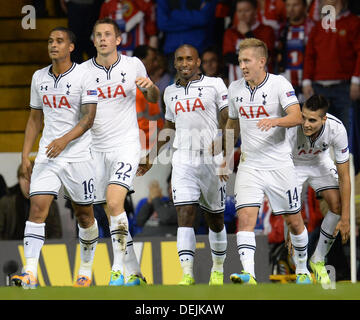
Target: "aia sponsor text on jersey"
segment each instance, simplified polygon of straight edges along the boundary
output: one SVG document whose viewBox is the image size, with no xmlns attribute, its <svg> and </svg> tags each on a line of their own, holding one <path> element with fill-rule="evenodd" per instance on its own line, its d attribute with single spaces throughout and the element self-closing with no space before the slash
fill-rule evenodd
<svg viewBox="0 0 360 320">
<path fill-rule="evenodd" d="M 124 89 L 122 85 L 118 84 L 115 89 L 115 87 L 110 87 L 110 86 L 102 88 L 99 87 L 97 88 L 98 92 L 98 98 L 106 99 L 111 98 L 115 98 L 118 96 L 123 96 L 124 98 L 127 96 Z"/>
<path fill-rule="evenodd" d="M 269 117 L 269 114 L 266 109 L 265 106 L 259 105 L 261 106 L 240 106 L 239 109 L 239 116 L 248 119 L 253 119 Z"/>
<path fill-rule="evenodd" d="M 66 107 L 70 109 L 71 107 L 71 106 L 67 99 L 64 95 L 60 97 L 55 95 L 43 95 L 42 101 L 44 105 L 45 105 L 51 108 L 57 108 Z"/>
<path fill-rule="evenodd" d="M 192 101 L 188 99 L 184 101 L 177 101 L 175 104 L 175 112 L 176 116 L 179 112 L 191 112 L 199 110 L 197 109 L 205 111 L 205 109 L 204 105 L 200 98 L 196 98 L 192 103 Z"/>
</svg>

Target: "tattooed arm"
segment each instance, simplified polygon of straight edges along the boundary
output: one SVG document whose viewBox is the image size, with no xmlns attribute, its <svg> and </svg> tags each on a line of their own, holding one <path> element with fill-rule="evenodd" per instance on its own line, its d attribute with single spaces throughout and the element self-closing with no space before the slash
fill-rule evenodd
<svg viewBox="0 0 360 320">
<path fill-rule="evenodd" d="M 48 158 L 54 158 L 58 156 L 65 148 L 68 144 L 68 143 L 84 134 L 88 130 L 92 127 L 95 117 L 97 104 L 83 104 L 80 111 L 81 113 L 81 117 L 77 125 L 71 130 L 61 137 L 52 141 L 47 147 L 46 155 L 47 153 Z"/>
</svg>

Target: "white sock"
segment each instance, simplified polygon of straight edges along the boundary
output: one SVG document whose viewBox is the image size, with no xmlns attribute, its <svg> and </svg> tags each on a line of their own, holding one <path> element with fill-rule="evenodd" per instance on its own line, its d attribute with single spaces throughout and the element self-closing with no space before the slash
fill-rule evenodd
<svg viewBox="0 0 360 320">
<path fill-rule="evenodd" d="M 24 254 L 26 261 L 23 271 L 31 271 L 37 278 L 38 259 L 39 260 L 41 249 L 44 243 L 45 239 L 45 223 L 37 223 L 26 221 L 25 229 L 24 234 Z"/>
<path fill-rule="evenodd" d="M 255 265 L 254 256 L 256 248 L 255 233 L 253 232 L 244 231 L 240 231 L 236 233 L 237 239 L 237 247 L 240 258 L 241 264 L 242 262 L 243 269 L 245 272 L 250 273 L 255 279 Z"/>
<path fill-rule="evenodd" d="M 333 236 L 336 226 L 340 219 L 340 215 L 338 215 L 330 211 L 328 211 L 323 220 L 321 225 L 320 232 L 319 240 L 314 253 L 311 259 L 314 263 L 318 262 L 325 261 L 325 258 L 331 248 L 332 245 L 336 238 Z"/>
<path fill-rule="evenodd" d="M 133 244 L 133 240 L 130 234 L 131 233 L 128 233 L 127 242 L 127 247 L 124 260 L 126 277 L 130 276 L 131 275 L 138 275 L 142 277 L 142 272 L 141 274 L 140 266 L 135 253 Z"/>
<path fill-rule="evenodd" d="M 225 226 L 224 226 L 223 230 L 217 233 L 209 229 L 209 243 L 210 245 L 213 264 L 212 267 L 211 272 L 216 271 L 223 272 L 223 266 L 226 256 L 227 240 L 227 236 Z"/>
<path fill-rule="evenodd" d="M 126 248 L 126 241 L 128 233 L 128 221 L 127 217 L 126 212 L 124 212 L 116 216 L 110 216 L 110 232 L 112 241 L 113 251 L 113 257 L 114 255 L 112 269 L 114 271 L 121 271 L 121 273 L 124 273 L 124 260 Z M 121 223 L 127 226 L 126 231 L 118 227 Z"/>
<path fill-rule="evenodd" d="M 308 237 L 308 233 L 306 227 L 304 227 L 304 229 L 302 233 L 298 235 L 293 235 L 290 230 L 290 237 L 292 245 L 294 249 L 294 255 L 293 257 L 296 268 L 296 274 L 302 273 L 303 274 L 310 274 L 307 268 L 307 255 Z"/>
<path fill-rule="evenodd" d="M 81 259 L 80 264 L 78 275 L 85 276 L 91 279 L 92 273 L 92 266 L 99 234 L 98 229 L 97 221 L 96 218 L 93 225 L 87 228 L 83 228 L 78 225 L 79 229 L 80 254 Z"/>
<path fill-rule="evenodd" d="M 196 239 L 194 229 L 189 227 L 179 227 L 177 230 L 177 247 L 180 263 L 184 274 L 188 274 L 193 278 L 193 267 L 194 257 L 196 245 Z"/>
</svg>

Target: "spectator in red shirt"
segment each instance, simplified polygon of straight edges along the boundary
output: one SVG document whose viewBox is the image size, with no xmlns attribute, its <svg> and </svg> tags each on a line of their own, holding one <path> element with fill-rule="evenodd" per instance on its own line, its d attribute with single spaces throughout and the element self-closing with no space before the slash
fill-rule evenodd
<svg viewBox="0 0 360 320">
<path fill-rule="evenodd" d="M 273 55 L 275 43 L 275 33 L 271 27 L 263 25 L 256 20 L 257 8 L 257 4 L 256 0 L 237 0 L 236 2 L 234 22 L 232 27 L 225 31 L 223 45 L 223 54 L 225 63 L 227 64 L 229 69 L 228 73 L 229 83 L 242 77 L 241 71 L 238 65 L 238 51 L 240 42 L 246 38 L 256 38 L 265 42 L 268 48 L 269 54 L 269 61 L 268 66 L 269 72 L 273 72 Z"/>
<path fill-rule="evenodd" d="M 257 0 L 257 20 L 263 24 L 272 27 L 274 31 L 277 38 L 279 34 L 279 30 L 282 25 L 286 23 L 286 9 L 284 0 Z"/>
<path fill-rule="evenodd" d="M 329 19 L 330 15 L 317 22 L 315 26 L 310 34 L 306 49 L 305 56 L 303 80 L 303 92 L 306 99 L 314 93 L 324 95 L 330 103 L 329 112 L 341 120 L 349 133 L 349 112 L 354 100 L 360 99 L 360 18 L 348 11 L 345 0 L 324 0 L 322 5 L 330 5 L 334 6 L 336 14 L 336 29 L 332 29 L 329 22 L 328 27 L 324 28 L 322 23 L 324 19 Z"/>
</svg>

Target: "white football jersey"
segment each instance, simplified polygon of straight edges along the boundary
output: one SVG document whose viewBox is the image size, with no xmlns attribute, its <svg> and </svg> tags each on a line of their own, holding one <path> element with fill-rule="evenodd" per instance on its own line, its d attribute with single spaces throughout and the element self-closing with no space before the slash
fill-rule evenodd
<svg viewBox="0 0 360 320">
<path fill-rule="evenodd" d="M 146 69 L 142 62 L 136 57 L 131 57 L 119 54 L 116 62 L 107 69 L 103 66 L 97 64 L 95 58 L 93 58 L 83 63 L 90 71 L 97 81 L 98 101 L 97 112 L 92 130 L 93 142 L 92 149 L 101 152 L 114 151 L 119 144 L 130 143 L 139 143 L 139 132 L 136 109 L 136 88 L 135 79 L 138 77 L 147 77 Z"/>
<path fill-rule="evenodd" d="M 288 129 L 288 138 L 292 146 L 292 153 L 294 164 L 302 166 L 314 166 L 323 163 L 327 163 L 330 158 L 331 160 L 329 148 L 333 146 L 334 155 L 336 163 L 346 163 L 349 159 L 349 153 L 347 132 L 344 126 L 340 120 L 327 112 L 327 119 L 322 127 L 318 136 L 313 140 L 309 137 L 305 136 L 301 125 L 294 127 Z"/>
<path fill-rule="evenodd" d="M 70 69 L 57 77 L 53 74 L 51 65 L 36 71 L 32 77 L 30 103 L 30 107 L 36 109 L 42 109 L 44 116 L 44 127 L 39 146 L 38 154 L 36 158 L 36 162 L 47 162 L 46 147 L 49 144 L 55 139 L 59 138 L 73 129 L 78 123 L 81 117 L 80 109 L 83 104 L 96 104 L 98 100 L 95 79 L 89 74 L 85 68 L 80 65 L 73 63 Z M 91 141 L 91 134 L 89 130 L 80 137 L 70 142 L 62 152 L 55 159 L 59 161 L 74 162 L 83 161 L 91 159 L 90 149 Z"/>
<path fill-rule="evenodd" d="M 218 131 L 218 112 L 228 106 L 228 91 L 226 86 L 221 78 L 209 77 L 201 75 L 200 79 L 191 81 L 184 87 L 179 84 L 179 81 L 167 87 L 164 93 L 164 100 L 166 107 L 165 119 L 175 123 L 176 129 L 175 137 L 173 147 L 177 149 L 196 150 L 203 150 L 210 146 Z"/>
<path fill-rule="evenodd" d="M 229 118 L 234 119 L 239 119 L 241 140 L 241 154 L 239 166 L 245 166 L 262 170 L 273 170 L 288 166 L 293 166 L 291 155 L 291 147 L 286 138 L 286 128 L 280 127 L 274 127 L 266 131 L 261 131 L 257 126 L 258 121 L 265 118 L 278 118 L 286 115 L 285 111 L 290 105 L 299 104 L 291 83 L 282 76 L 267 73 L 263 82 L 253 89 L 248 84 L 244 79 L 238 80 L 231 83 L 229 87 Z"/>
</svg>

